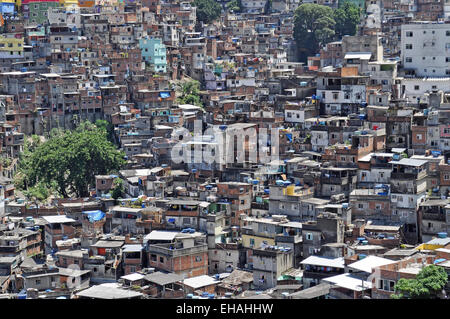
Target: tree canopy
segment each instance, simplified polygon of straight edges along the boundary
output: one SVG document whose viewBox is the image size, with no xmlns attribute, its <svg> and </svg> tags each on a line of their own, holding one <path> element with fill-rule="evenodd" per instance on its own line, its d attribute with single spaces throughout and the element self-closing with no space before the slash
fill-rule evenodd
<svg viewBox="0 0 450 319">
<path fill-rule="evenodd" d="M 299 50 L 301 60 L 306 60 L 307 57 L 318 52 L 321 45 L 330 41 L 334 37 L 335 33 L 334 29 L 336 24 L 333 18 L 333 10 L 329 7 L 313 4 L 301 4 L 296 10 L 294 16 L 294 34 Z"/>
<path fill-rule="evenodd" d="M 334 12 L 334 19 L 336 23 L 335 31 L 338 38 L 340 38 L 345 35 L 355 35 L 357 31 L 357 27 L 360 21 L 360 8 L 350 2 L 346 1 L 336 10 Z"/>
<path fill-rule="evenodd" d="M 294 14 L 294 35 L 299 53 L 299 57 L 301 61 L 306 61 L 307 57 L 318 53 L 321 47 L 327 43 L 335 39 L 339 39 L 344 35 L 356 35 L 357 27 L 360 17 L 360 9 L 352 3 L 345 2 L 342 7 L 334 11 L 329 7 L 316 4 L 303 4 L 298 7 Z"/>
<path fill-rule="evenodd" d="M 118 151 L 114 145 L 107 138 L 107 132 L 104 128 L 100 128 L 89 122 L 83 122 L 75 131 L 63 131 L 59 130 L 51 132 L 50 137 L 46 142 L 28 146 L 20 158 L 17 182 L 19 187 L 32 192 L 32 196 L 38 198 L 46 196 L 45 187 L 54 188 L 62 197 L 67 197 L 72 193 L 79 197 L 88 196 L 89 186 L 94 186 L 96 174 L 107 174 L 118 170 L 125 162 L 123 152 Z"/>
<path fill-rule="evenodd" d="M 201 22 L 208 23 L 209 23 L 220 17 L 222 7 L 214 0 L 194 0 L 193 5 L 197 8 L 196 10 L 197 20 Z"/>
<path fill-rule="evenodd" d="M 443 289 L 448 281 L 448 276 L 444 268 L 436 265 L 430 265 L 423 268 L 418 274 L 415 279 L 405 279 L 403 278 L 398 281 L 394 288 L 395 293 L 391 297 L 394 299 L 438 299 Z"/>
<path fill-rule="evenodd" d="M 116 178 L 113 183 L 114 187 L 111 191 L 110 193 L 111 193 L 112 198 L 117 199 L 123 196 L 124 194 L 124 189 L 123 182 L 120 178 Z"/>
<path fill-rule="evenodd" d="M 234 12 L 241 12 L 242 10 L 242 5 L 241 0 L 231 0 L 226 4 L 226 8 Z"/>
<path fill-rule="evenodd" d="M 203 104 L 200 98 L 199 92 L 200 90 L 200 84 L 198 81 L 194 80 L 190 80 L 188 81 L 182 82 L 179 86 L 180 97 L 178 97 L 178 102 L 182 104 L 190 104 L 203 107 Z"/>
</svg>

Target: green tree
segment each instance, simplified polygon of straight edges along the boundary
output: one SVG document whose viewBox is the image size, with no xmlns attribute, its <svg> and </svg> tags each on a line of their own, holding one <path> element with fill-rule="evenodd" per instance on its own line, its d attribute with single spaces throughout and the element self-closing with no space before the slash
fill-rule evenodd
<svg viewBox="0 0 450 319">
<path fill-rule="evenodd" d="M 241 0 L 231 0 L 226 4 L 226 8 L 231 11 L 236 12 L 241 12 L 242 10 L 242 5 Z"/>
<path fill-rule="evenodd" d="M 35 201 L 43 201 L 47 200 L 51 193 L 51 187 L 48 186 L 41 182 L 38 182 L 36 185 L 31 187 L 24 191 L 24 193 L 25 197 L 29 200 Z"/>
<path fill-rule="evenodd" d="M 179 87 L 180 98 L 179 96 L 178 101 L 178 102 L 182 104 L 190 104 L 203 107 L 203 104 L 200 97 L 199 92 L 200 84 L 198 81 L 194 80 L 184 81 Z"/>
<path fill-rule="evenodd" d="M 296 10 L 294 14 L 294 35 L 300 56 L 299 57 L 301 61 L 306 61 L 307 57 L 316 53 L 319 52 L 320 47 L 332 40 L 335 35 L 335 31 L 334 31 L 336 23 L 333 17 L 333 11 L 330 7 L 314 4 L 301 4 Z"/>
<path fill-rule="evenodd" d="M 114 133 L 114 126 L 109 122 L 105 120 L 101 120 L 99 119 L 95 121 L 95 126 L 106 131 L 108 140 L 113 143 L 115 142 Z"/>
<path fill-rule="evenodd" d="M 197 16 L 197 21 L 205 23 L 209 23 L 220 17 L 221 11 L 221 6 L 214 0 L 194 0 L 193 5 L 197 8 L 196 12 Z"/>
<path fill-rule="evenodd" d="M 120 178 L 116 178 L 113 183 L 114 187 L 111 191 L 111 194 L 112 198 L 117 199 L 123 196 L 124 190 L 123 182 Z"/>
<path fill-rule="evenodd" d="M 394 288 L 395 294 L 391 295 L 391 298 L 396 299 L 437 299 L 441 294 L 442 290 L 448 282 L 448 276 L 444 268 L 436 265 L 430 265 L 423 268 L 418 274 L 415 279 L 405 279 L 403 278 L 398 281 Z"/>
<path fill-rule="evenodd" d="M 340 38 L 345 35 L 356 35 L 358 25 L 360 21 L 360 8 L 354 4 L 346 1 L 341 7 L 334 11 L 334 19 L 336 23 L 335 30 L 337 37 Z"/>
<path fill-rule="evenodd" d="M 88 187 L 95 184 L 95 175 L 102 174 L 108 174 L 119 169 L 125 162 L 124 157 L 124 153 L 117 150 L 111 142 L 107 140 L 107 133 L 103 128 L 99 128 L 90 122 L 83 122 L 75 131 L 63 131 L 53 132 L 49 140 L 38 146 L 20 159 L 19 165 L 23 180 L 22 184 L 26 190 L 40 184 L 50 187 L 52 184 L 63 197 L 68 197 L 72 193 L 79 197 L 83 197 L 88 195 Z"/>
</svg>

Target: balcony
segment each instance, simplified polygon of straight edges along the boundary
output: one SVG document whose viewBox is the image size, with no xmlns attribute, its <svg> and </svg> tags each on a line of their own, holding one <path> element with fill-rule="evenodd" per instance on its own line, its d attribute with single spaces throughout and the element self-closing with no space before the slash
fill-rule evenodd
<svg viewBox="0 0 450 319">
<path fill-rule="evenodd" d="M 324 184 L 328 184 L 343 185 L 347 185 L 348 183 L 348 177 L 328 177 L 322 176 L 321 178 L 321 182 Z"/>
<path fill-rule="evenodd" d="M 441 221 L 446 221 L 446 215 L 442 213 L 423 213 L 422 218 L 422 220 L 426 220 Z"/>
<path fill-rule="evenodd" d="M 391 179 L 410 180 L 418 180 L 423 178 L 427 176 L 427 172 L 425 170 L 418 173 L 399 172 L 392 172 L 391 175 Z"/>
<path fill-rule="evenodd" d="M 275 241 L 278 243 L 298 243 L 302 241 L 302 236 L 300 235 L 286 235 L 280 234 L 275 237 Z"/>
</svg>

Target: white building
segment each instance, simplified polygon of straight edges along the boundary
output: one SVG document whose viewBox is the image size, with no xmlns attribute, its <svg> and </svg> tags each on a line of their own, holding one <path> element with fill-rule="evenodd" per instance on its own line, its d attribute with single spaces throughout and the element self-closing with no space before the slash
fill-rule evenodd
<svg viewBox="0 0 450 319">
<path fill-rule="evenodd" d="M 252 13 L 259 13 L 263 12 L 266 5 L 267 0 L 242 0 L 241 2 L 243 9 L 244 7 L 245 12 Z"/>
<path fill-rule="evenodd" d="M 401 32 L 401 59 L 403 66 L 410 74 L 422 77 L 427 76 L 435 77 L 450 76 L 450 24 L 437 23 L 433 22 L 415 22 L 410 24 L 402 25 Z"/>
<path fill-rule="evenodd" d="M 450 77 L 425 77 L 421 78 L 399 78 L 401 85 L 401 98 L 405 98 L 411 103 L 417 103 L 419 98 L 421 103 L 428 103 L 428 99 L 429 93 L 435 90 L 440 90 L 446 93 L 450 93 Z"/>
</svg>

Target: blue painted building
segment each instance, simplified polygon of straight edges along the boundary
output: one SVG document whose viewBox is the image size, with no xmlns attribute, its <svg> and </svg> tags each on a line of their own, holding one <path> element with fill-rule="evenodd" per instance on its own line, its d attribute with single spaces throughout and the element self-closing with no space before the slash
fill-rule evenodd
<svg viewBox="0 0 450 319">
<path fill-rule="evenodd" d="M 139 45 L 141 50 L 142 56 L 145 61 L 152 66 L 155 72 L 161 72 L 165 73 L 167 71 L 166 48 L 161 39 L 157 38 L 144 38 L 139 40 Z"/>
</svg>

